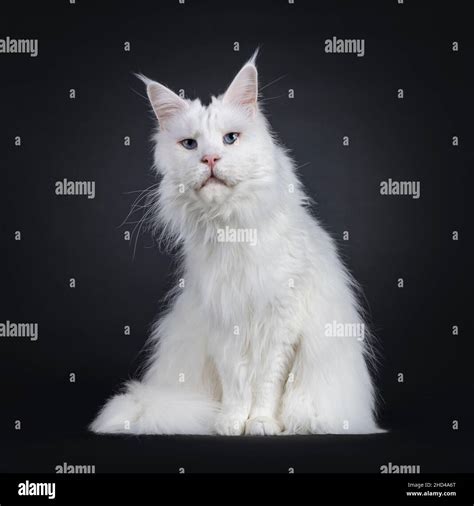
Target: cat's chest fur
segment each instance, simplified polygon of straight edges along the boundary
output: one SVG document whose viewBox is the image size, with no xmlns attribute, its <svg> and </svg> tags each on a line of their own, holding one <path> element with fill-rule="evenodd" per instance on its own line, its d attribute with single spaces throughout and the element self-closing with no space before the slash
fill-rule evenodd
<svg viewBox="0 0 474 506">
<path fill-rule="evenodd" d="M 289 297 L 288 280 L 291 276 L 281 251 L 274 249 L 270 259 L 263 249 L 247 243 L 231 243 L 217 244 L 213 243 L 197 248 L 187 257 L 187 268 L 192 287 L 202 311 L 210 323 L 224 328 L 255 323 L 264 320 L 267 314 L 272 311 L 273 307 L 281 304 Z"/>
</svg>

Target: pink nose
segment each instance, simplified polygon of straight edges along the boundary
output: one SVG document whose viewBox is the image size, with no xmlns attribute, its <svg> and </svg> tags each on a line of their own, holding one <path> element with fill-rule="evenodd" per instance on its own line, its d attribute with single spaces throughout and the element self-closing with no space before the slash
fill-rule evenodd
<svg viewBox="0 0 474 506">
<path fill-rule="evenodd" d="M 214 154 L 210 155 L 205 155 L 201 160 L 201 162 L 206 163 L 209 167 L 212 170 L 217 162 L 220 158 L 218 155 Z"/>
</svg>

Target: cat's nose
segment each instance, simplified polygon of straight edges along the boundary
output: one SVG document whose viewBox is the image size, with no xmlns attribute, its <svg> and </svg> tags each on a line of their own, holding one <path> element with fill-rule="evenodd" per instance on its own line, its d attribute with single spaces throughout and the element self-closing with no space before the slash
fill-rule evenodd
<svg viewBox="0 0 474 506">
<path fill-rule="evenodd" d="M 201 162 L 207 164 L 211 170 L 212 170 L 217 162 L 220 158 L 218 155 L 214 154 L 210 155 L 205 155 L 201 160 Z"/>
</svg>

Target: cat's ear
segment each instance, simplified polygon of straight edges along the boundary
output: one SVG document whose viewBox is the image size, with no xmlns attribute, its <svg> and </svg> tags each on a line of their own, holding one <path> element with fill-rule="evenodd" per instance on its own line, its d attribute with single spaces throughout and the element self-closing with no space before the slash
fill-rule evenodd
<svg viewBox="0 0 474 506">
<path fill-rule="evenodd" d="M 185 111 L 189 107 L 187 102 L 180 97 L 175 93 L 165 86 L 157 82 L 151 80 L 141 75 L 137 76 L 146 84 L 148 97 L 155 113 L 161 128 L 166 128 L 166 124 L 172 117 Z"/>
<path fill-rule="evenodd" d="M 185 111 L 188 107 L 188 103 L 168 88 L 156 82 L 151 82 L 147 84 L 147 94 L 154 111 L 162 128 L 166 128 L 166 124 L 172 117 Z"/>
<path fill-rule="evenodd" d="M 253 115 L 254 115 L 257 110 L 258 90 L 258 75 L 255 62 L 256 53 L 241 69 L 235 77 L 223 96 L 223 102 L 238 105 L 243 107 Z"/>
</svg>

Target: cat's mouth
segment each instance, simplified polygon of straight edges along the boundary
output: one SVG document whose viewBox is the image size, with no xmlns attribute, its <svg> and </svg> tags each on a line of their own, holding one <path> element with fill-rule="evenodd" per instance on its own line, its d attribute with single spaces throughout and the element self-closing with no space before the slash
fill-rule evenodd
<svg viewBox="0 0 474 506">
<path fill-rule="evenodd" d="M 201 186 L 200 189 L 201 189 L 207 186 L 214 185 L 222 185 L 227 186 L 227 184 L 225 182 L 214 175 L 212 175 L 208 177 Z"/>
</svg>

